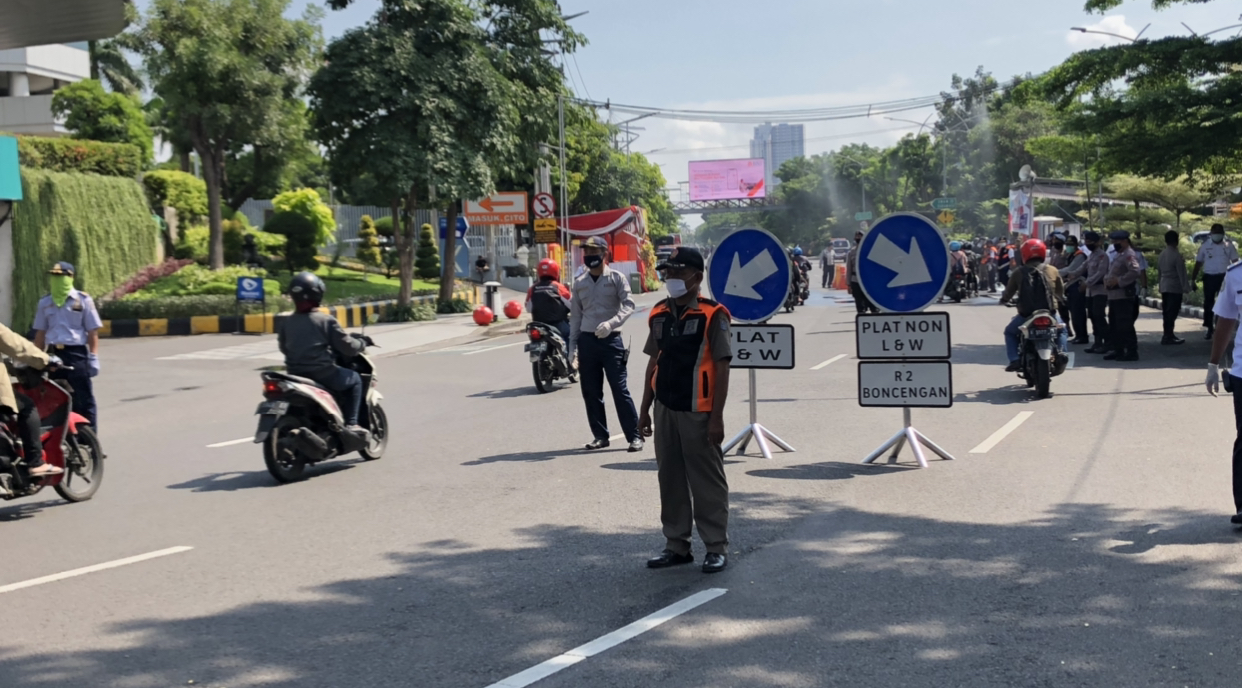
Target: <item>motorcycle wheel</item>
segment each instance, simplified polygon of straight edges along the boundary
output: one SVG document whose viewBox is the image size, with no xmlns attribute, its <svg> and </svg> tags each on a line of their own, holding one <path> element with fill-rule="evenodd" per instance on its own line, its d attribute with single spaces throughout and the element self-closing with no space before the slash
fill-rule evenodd
<svg viewBox="0 0 1242 688">
<path fill-rule="evenodd" d="M 287 431 L 297 428 L 301 424 L 296 420 L 285 415 L 276 423 L 264 444 L 264 460 L 268 471 L 277 482 L 283 484 L 295 482 L 302 479 L 305 467 L 305 462 L 294 449 L 281 449 L 279 443 Z"/>
<path fill-rule="evenodd" d="M 1048 397 L 1050 393 L 1050 383 L 1051 377 L 1050 362 L 1037 357 L 1033 363 L 1034 381 L 1037 399 L 1043 399 Z"/>
<path fill-rule="evenodd" d="M 101 485 L 104 470 L 102 449 L 92 428 L 86 426 L 78 427 L 77 432 L 66 440 L 65 472 L 60 482 L 53 488 L 61 497 L 70 502 L 82 502 L 91 499 Z"/>
<path fill-rule="evenodd" d="M 370 410 L 370 425 L 369 429 L 371 439 L 370 443 L 359 452 L 364 459 L 371 461 L 381 458 L 386 447 L 388 436 L 388 425 L 385 411 L 379 404 L 375 404 Z"/>
<path fill-rule="evenodd" d="M 540 394 L 551 392 L 553 389 L 553 383 L 554 379 L 551 362 L 542 357 L 539 361 L 532 363 L 532 372 L 536 388 Z"/>
</svg>

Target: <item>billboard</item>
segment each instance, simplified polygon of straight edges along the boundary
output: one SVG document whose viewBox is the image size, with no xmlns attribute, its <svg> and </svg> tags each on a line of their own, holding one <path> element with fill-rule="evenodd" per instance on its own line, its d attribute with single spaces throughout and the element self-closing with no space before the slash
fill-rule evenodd
<svg viewBox="0 0 1242 688">
<path fill-rule="evenodd" d="M 689 162 L 689 184 L 691 201 L 730 200 L 753 198 L 766 198 L 764 158 L 750 159 L 699 161 Z"/>
<path fill-rule="evenodd" d="M 1011 233 L 1017 233 L 1031 236 L 1033 228 L 1033 197 L 1028 189 L 1010 189 L 1009 196 L 1009 219 L 1008 228 Z"/>
</svg>

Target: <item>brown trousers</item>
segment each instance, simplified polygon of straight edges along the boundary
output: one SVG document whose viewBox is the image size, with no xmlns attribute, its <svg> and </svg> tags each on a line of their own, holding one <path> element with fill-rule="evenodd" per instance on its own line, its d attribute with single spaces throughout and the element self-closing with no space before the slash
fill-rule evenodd
<svg viewBox="0 0 1242 688">
<path fill-rule="evenodd" d="M 709 412 L 682 412 L 669 410 L 657 401 L 654 405 L 654 440 L 661 499 L 661 518 L 668 549 L 680 554 L 690 554 L 692 530 L 695 524 L 708 552 L 727 554 L 728 490 L 721 447 L 708 439 Z"/>
</svg>

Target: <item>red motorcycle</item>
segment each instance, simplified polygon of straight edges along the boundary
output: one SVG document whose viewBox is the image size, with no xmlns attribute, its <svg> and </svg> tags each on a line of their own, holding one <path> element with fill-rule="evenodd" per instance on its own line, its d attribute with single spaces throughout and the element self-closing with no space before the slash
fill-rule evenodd
<svg viewBox="0 0 1242 688">
<path fill-rule="evenodd" d="M 63 498 L 71 502 L 88 501 L 99 489 L 103 475 L 103 453 L 97 437 L 86 418 L 72 411 L 72 395 L 63 383 L 49 379 L 46 371 L 15 365 L 11 367 L 14 391 L 33 399 L 41 421 L 44 458 L 49 464 L 62 468 L 64 473 L 30 480 L 24 461 L 25 454 L 16 429 L 16 418 L 14 414 L 0 423 L 0 498 L 10 500 L 34 495 L 49 485 Z"/>
</svg>

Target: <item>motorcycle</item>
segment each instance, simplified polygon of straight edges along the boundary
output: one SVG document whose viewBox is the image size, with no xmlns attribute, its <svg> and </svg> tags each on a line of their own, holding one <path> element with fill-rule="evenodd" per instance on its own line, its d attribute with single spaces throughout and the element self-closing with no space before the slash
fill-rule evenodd
<svg viewBox="0 0 1242 688">
<path fill-rule="evenodd" d="M 959 303 L 968 296 L 967 279 L 965 274 L 953 274 L 950 278 L 945 290 L 944 295 L 954 301 L 954 303 Z"/>
<path fill-rule="evenodd" d="M 373 363 L 364 351 L 346 362 L 339 357 L 336 364 L 357 371 L 362 378 L 364 394 L 363 407 L 359 416 L 359 425 L 368 431 L 364 438 L 345 431 L 345 420 L 337 401 L 331 392 L 311 379 L 268 370 L 261 374 L 265 401 L 258 406 L 256 413 L 260 418 L 254 442 L 263 445 L 264 461 L 269 472 L 278 483 L 290 483 L 301 479 L 306 466 L 342 456 L 356 451 L 367 461 L 381 459 L 388 440 L 388 425 Z M 368 348 L 376 346 L 369 338 L 365 338 Z"/>
<path fill-rule="evenodd" d="M 799 295 L 799 305 L 805 305 L 806 300 L 810 297 L 810 286 L 809 273 L 813 267 L 807 262 L 802 262 L 799 266 L 802 275 L 801 284 L 801 289 Z"/>
<path fill-rule="evenodd" d="M 40 371 L 18 364 L 11 364 L 14 391 L 25 395 L 33 401 L 40 418 L 44 458 L 47 463 L 62 468 L 64 473 L 31 480 L 24 463 L 25 451 L 16 428 L 16 413 L 0 423 L 0 498 L 10 500 L 34 495 L 49 485 L 64 499 L 70 502 L 81 502 L 91 499 L 102 484 L 104 454 L 98 439 L 86 418 L 72 411 L 72 392 L 63 383 L 49 379 L 47 370 Z"/>
<path fill-rule="evenodd" d="M 571 382 L 576 382 L 576 374 L 572 372 L 567 354 L 567 345 L 557 328 L 543 323 L 533 322 L 527 325 L 526 331 L 530 340 L 524 349 L 529 355 L 535 386 L 540 393 L 552 392 L 554 380 L 566 378 Z"/>
<path fill-rule="evenodd" d="M 1058 323 L 1053 312 L 1045 310 L 1040 310 L 1033 313 L 1019 328 L 1019 366 L 1018 376 L 1025 380 L 1027 387 L 1035 387 L 1037 398 L 1044 399 L 1050 395 L 1050 380 L 1064 372 L 1068 361 L 1068 356 L 1060 349 L 1060 335 L 1065 325 Z"/>
<path fill-rule="evenodd" d="M 790 287 L 784 304 L 784 308 L 787 313 L 791 313 L 798 304 L 799 306 L 800 289 L 797 280 L 791 280 Z"/>
</svg>

